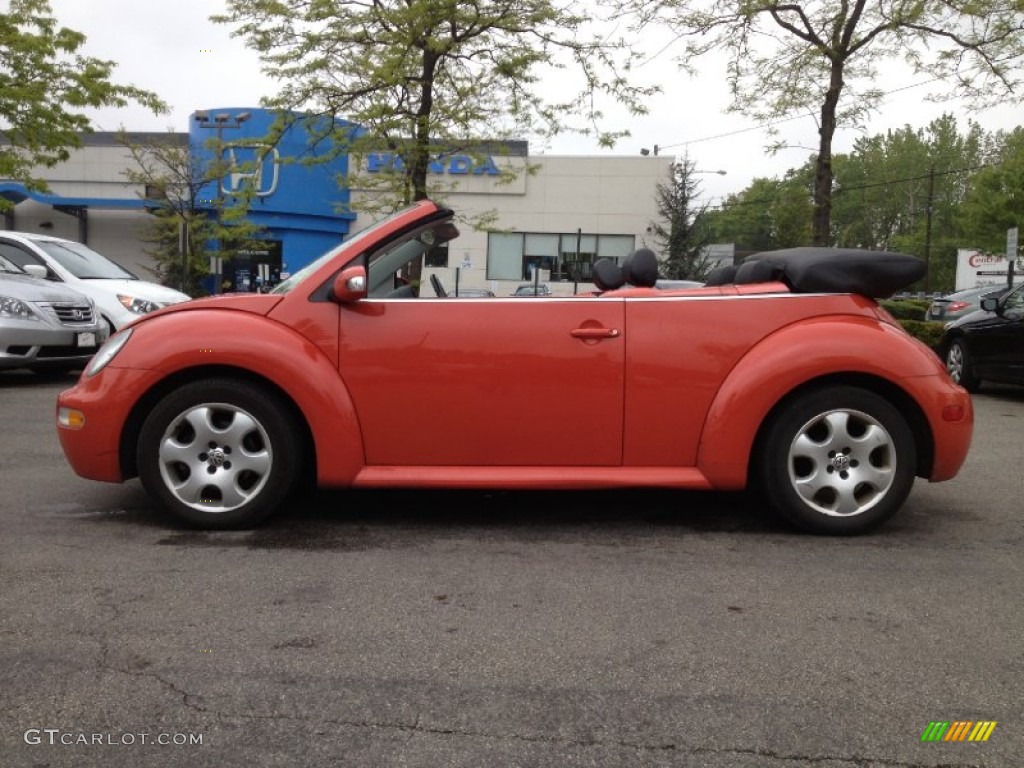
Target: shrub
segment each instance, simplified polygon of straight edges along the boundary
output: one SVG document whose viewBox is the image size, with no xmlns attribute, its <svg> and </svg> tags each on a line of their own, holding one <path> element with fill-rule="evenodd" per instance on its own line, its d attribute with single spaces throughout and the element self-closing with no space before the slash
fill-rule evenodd
<svg viewBox="0 0 1024 768">
<path fill-rule="evenodd" d="M 908 333 L 921 341 L 934 350 L 938 345 L 943 333 L 943 325 L 940 323 L 909 319 L 900 319 L 899 323 Z"/>
<path fill-rule="evenodd" d="M 880 302 L 880 305 L 890 313 L 896 320 L 903 320 L 924 321 L 929 302 L 916 300 L 888 300 Z"/>
</svg>

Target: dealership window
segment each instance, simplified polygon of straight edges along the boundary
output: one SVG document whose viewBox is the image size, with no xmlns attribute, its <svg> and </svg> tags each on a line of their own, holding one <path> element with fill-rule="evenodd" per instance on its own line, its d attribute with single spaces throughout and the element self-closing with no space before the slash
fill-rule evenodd
<svg viewBox="0 0 1024 768">
<path fill-rule="evenodd" d="M 488 240 L 487 275 L 488 279 L 505 280 L 519 280 L 521 274 L 523 250 L 523 233 L 489 233 Z"/>
<path fill-rule="evenodd" d="M 533 274 L 536 269 L 546 270 L 554 276 L 559 260 L 559 234 L 537 234 L 525 233 L 523 237 L 523 247 L 521 279 L 529 280 L 533 278 Z"/>
<path fill-rule="evenodd" d="M 619 261 L 634 249 L 635 237 L 631 235 L 609 235 L 561 233 L 488 233 L 487 278 L 495 280 L 529 280 L 536 269 L 549 271 L 551 281 L 590 281 L 592 273 L 592 265 L 595 260 L 606 257 Z"/>
</svg>

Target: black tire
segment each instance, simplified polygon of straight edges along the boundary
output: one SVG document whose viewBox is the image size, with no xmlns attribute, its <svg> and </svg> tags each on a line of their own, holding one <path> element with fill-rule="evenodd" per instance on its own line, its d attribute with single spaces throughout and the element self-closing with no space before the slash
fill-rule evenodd
<svg viewBox="0 0 1024 768">
<path fill-rule="evenodd" d="M 873 392 L 850 386 L 834 386 L 801 393 L 782 405 L 766 427 L 754 457 L 757 483 L 780 515 L 803 530 L 819 534 L 848 535 L 864 533 L 886 521 L 902 506 L 912 488 L 916 472 L 916 446 L 911 430 L 898 410 L 888 401 Z"/>
<path fill-rule="evenodd" d="M 171 392 L 154 407 L 142 426 L 137 446 L 138 473 L 147 492 L 170 514 L 194 526 L 210 529 L 253 527 L 277 510 L 292 489 L 300 470 L 301 445 L 296 426 L 278 396 L 255 384 L 229 379 L 213 379 L 193 382 Z"/>
<path fill-rule="evenodd" d="M 969 392 L 973 393 L 978 391 L 981 381 L 975 374 L 973 370 L 973 360 L 965 339 L 958 337 L 950 342 L 946 355 L 946 367 L 951 379 Z"/>
</svg>

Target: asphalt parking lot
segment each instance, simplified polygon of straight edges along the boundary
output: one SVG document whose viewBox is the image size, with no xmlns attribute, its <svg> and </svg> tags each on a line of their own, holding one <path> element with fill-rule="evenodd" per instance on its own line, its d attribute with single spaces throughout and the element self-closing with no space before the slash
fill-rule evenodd
<svg viewBox="0 0 1024 768">
<path fill-rule="evenodd" d="M 322 493 L 295 500 L 288 514 L 253 532 L 205 533 L 178 528 L 157 515 L 136 481 L 117 487 L 79 480 L 63 461 L 52 424 L 54 396 L 73 381 L 8 372 L 0 380 L 0 766 L 584 766 L 859 766 L 1019 766 L 1024 752 L 1024 527 L 1024 470 L 1024 388 L 990 388 L 975 397 L 977 421 L 973 453 L 958 479 L 935 486 L 919 481 L 905 509 L 878 533 L 850 540 L 797 535 L 763 514 L 756 498 L 694 493 Z M 922 732 L 934 721 L 996 721 L 987 742 L 921 742 Z"/>
</svg>

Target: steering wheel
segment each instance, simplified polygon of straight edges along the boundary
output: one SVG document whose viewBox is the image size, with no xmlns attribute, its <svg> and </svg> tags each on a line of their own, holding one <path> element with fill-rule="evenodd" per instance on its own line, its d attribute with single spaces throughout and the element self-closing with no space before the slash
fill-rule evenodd
<svg viewBox="0 0 1024 768">
<path fill-rule="evenodd" d="M 437 297 L 444 298 L 448 295 L 440 280 L 436 274 L 431 274 L 430 281 Z"/>
</svg>

